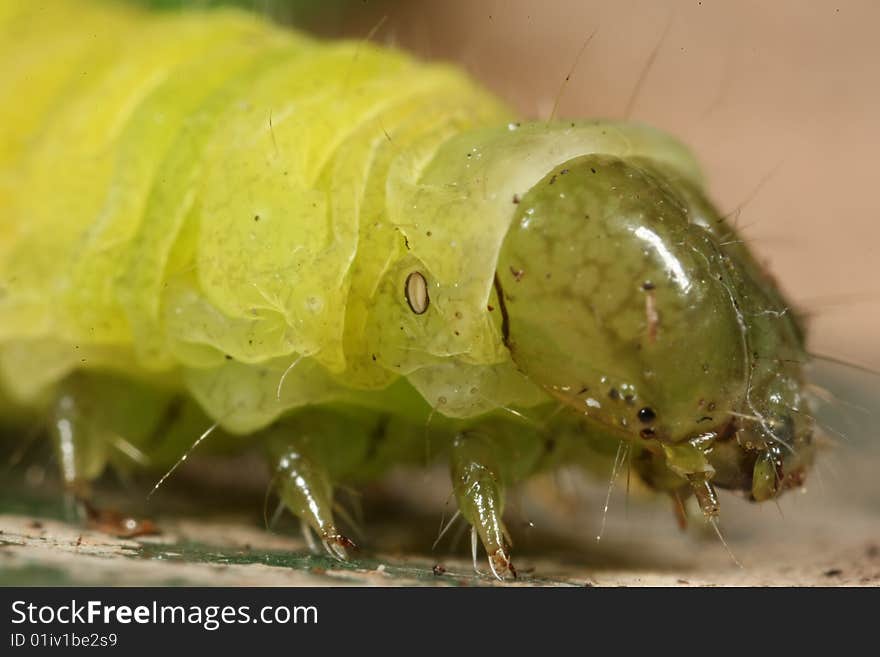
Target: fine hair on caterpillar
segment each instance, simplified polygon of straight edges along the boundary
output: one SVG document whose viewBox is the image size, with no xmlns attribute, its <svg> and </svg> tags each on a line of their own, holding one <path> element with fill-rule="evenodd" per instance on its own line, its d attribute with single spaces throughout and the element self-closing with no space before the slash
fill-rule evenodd
<svg viewBox="0 0 880 657">
<path fill-rule="evenodd" d="M 720 538 L 718 488 L 761 503 L 804 485 L 823 429 L 815 417 L 803 321 L 735 225 L 746 199 L 727 217 L 708 199 L 700 169 L 689 150 L 665 133 L 632 121 L 558 119 L 561 95 L 600 31 L 588 33 L 546 119 L 529 122 L 454 66 L 425 62 L 367 39 L 325 42 L 232 8 L 161 14 L 121 2 L 60 0 L 46 18 L 24 0 L 13 0 L 0 11 L 0 43 L 11 79 L 0 125 L 16 126 L 0 152 L 0 381 L 10 426 L 45 420 L 69 495 L 87 501 L 91 482 L 109 467 L 162 471 L 149 497 L 205 442 L 254 446 L 264 452 L 280 507 L 297 517 L 308 545 L 345 560 L 355 544 L 339 530 L 338 490 L 374 481 L 396 465 L 446 462 L 457 511 L 498 580 L 516 574 L 504 515 L 510 490 L 539 474 L 565 467 L 611 472 L 604 511 L 621 468 L 641 486 L 669 497 L 683 520 L 689 498 Z M 625 105 L 628 119 L 674 24 L 670 19 Z M 76 62 L 90 74 L 76 77 L 66 62 Z"/>
</svg>

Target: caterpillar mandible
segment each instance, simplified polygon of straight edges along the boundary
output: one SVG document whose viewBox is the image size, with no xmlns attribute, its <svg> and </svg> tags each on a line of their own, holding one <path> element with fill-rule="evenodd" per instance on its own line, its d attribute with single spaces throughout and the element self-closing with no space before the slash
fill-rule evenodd
<svg viewBox="0 0 880 657">
<path fill-rule="evenodd" d="M 731 489 L 759 502 L 801 485 L 813 458 L 816 431 L 806 390 L 804 330 L 773 281 L 706 197 L 698 164 L 676 139 L 640 124 L 605 121 L 520 122 L 515 113 L 459 71 L 365 42 L 322 42 L 232 9 L 157 15 L 109 1 L 59 0 L 48 13 L 24 0 L 7 0 L 0 8 L 3 61 L 0 169 L 0 369 L 9 423 L 47 416 L 64 482 L 74 498 L 87 498 L 88 484 L 108 466 L 136 459 L 166 467 L 215 429 L 264 445 L 278 495 L 314 545 L 343 560 L 352 545 L 334 518 L 334 488 L 374 478 L 395 463 L 421 460 L 428 432 L 434 457 L 447 459 L 458 509 L 497 578 L 515 574 L 504 516 L 506 491 L 535 473 L 565 465 L 585 466 L 624 448 L 643 483 L 682 504 L 692 496 L 712 524 L 720 513 L 716 488 Z"/>
</svg>

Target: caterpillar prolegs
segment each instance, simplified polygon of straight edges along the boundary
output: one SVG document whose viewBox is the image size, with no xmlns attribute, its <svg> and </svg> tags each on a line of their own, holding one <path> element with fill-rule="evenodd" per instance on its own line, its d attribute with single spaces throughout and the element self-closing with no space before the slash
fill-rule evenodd
<svg viewBox="0 0 880 657">
<path fill-rule="evenodd" d="M 813 425 L 805 392 L 803 331 L 777 287 L 705 196 L 698 167 L 686 149 L 669 136 L 642 125 L 607 121 L 527 123 L 459 71 L 365 42 L 322 42 L 231 9 L 158 15 L 108 1 L 57 1 L 49 12 L 24 0 L 6 0 L 0 9 L 4 76 L 0 83 L 0 366 L 9 425 L 33 415 L 48 417 L 65 483 L 78 495 L 110 462 L 134 460 L 165 468 L 213 431 L 265 446 L 279 497 L 331 554 L 344 559 L 351 544 L 334 521 L 334 488 L 375 478 L 393 464 L 422 459 L 426 434 L 436 458 L 447 458 L 458 509 L 485 550 L 495 576 L 514 573 L 503 515 L 506 490 L 537 472 L 565 465 L 591 466 L 623 445 L 646 485 L 682 501 L 692 495 L 712 523 L 720 513 L 715 488 L 731 489 L 759 502 L 800 484 L 813 457 Z"/>
</svg>

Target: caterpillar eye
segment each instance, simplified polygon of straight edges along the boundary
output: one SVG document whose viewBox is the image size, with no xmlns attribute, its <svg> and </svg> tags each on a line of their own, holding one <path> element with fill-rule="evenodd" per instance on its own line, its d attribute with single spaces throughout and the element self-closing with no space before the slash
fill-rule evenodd
<svg viewBox="0 0 880 657">
<path fill-rule="evenodd" d="M 405 297 L 410 308 L 415 315 L 422 315 L 427 311 L 430 301 L 426 279 L 420 272 L 416 271 L 409 274 L 406 279 L 404 289 Z"/>
</svg>

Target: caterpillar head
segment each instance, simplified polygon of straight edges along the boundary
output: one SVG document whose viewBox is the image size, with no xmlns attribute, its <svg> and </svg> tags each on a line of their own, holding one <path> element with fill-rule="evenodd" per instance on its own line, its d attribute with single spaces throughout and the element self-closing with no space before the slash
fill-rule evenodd
<svg viewBox="0 0 880 657">
<path fill-rule="evenodd" d="M 641 472 L 657 488 L 674 488 L 687 482 L 697 490 L 712 490 L 711 484 L 744 492 L 753 500 L 763 500 L 800 483 L 812 456 L 813 421 L 808 413 L 801 368 L 804 357 L 801 331 L 774 285 L 735 237 L 696 187 L 652 160 L 591 154 L 573 159 L 555 168 L 520 199 L 499 256 L 495 289 L 504 302 L 505 340 L 517 365 L 527 376 L 584 418 L 585 425 L 642 446 Z"/>
</svg>

